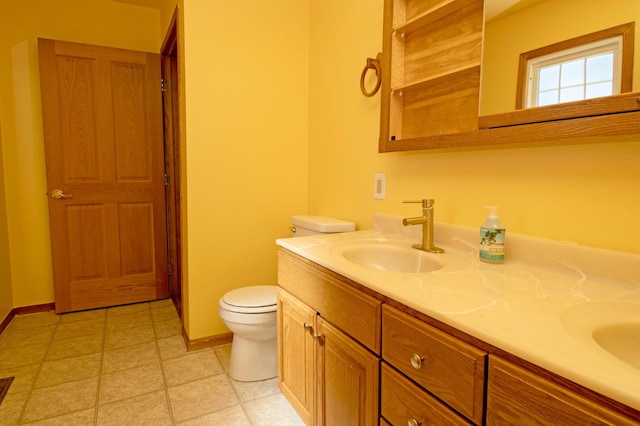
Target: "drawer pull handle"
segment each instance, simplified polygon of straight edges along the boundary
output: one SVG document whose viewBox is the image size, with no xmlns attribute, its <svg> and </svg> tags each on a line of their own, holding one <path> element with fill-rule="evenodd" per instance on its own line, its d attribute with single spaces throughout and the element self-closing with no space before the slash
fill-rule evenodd
<svg viewBox="0 0 640 426">
<path fill-rule="evenodd" d="M 422 425 L 423 420 L 418 420 L 414 418 L 410 418 L 409 420 L 408 418 L 407 426 L 418 426 Z"/>
<path fill-rule="evenodd" d="M 422 365 L 424 358 L 419 355 L 414 353 L 414 354 L 411 355 L 410 362 L 413 368 L 418 369 L 420 369 Z"/>
<path fill-rule="evenodd" d="M 308 331 L 314 340 L 318 340 L 321 336 L 316 333 L 313 329 L 313 328 L 309 323 L 305 322 L 304 325 L 305 332 L 306 331 Z"/>
</svg>

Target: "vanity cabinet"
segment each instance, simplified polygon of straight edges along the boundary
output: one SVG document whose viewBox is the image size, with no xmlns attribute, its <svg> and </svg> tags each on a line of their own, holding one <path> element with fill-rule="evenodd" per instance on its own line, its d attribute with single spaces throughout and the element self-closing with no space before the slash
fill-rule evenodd
<svg viewBox="0 0 640 426">
<path fill-rule="evenodd" d="M 485 382 L 484 382 L 486 359 L 487 353 L 409 315 L 388 305 L 384 305 L 382 324 L 383 359 L 401 372 L 475 424 L 482 424 Z M 384 384 L 383 380 L 383 412 L 386 405 Z M 387 375 L 390 383 L 399 381 L 389 379 L 394 376 Z M 451 412 L 451 418 L 458 418 L 457 414 Z M 449 411 L 443 406 L 439 411 Z M 396 424 L 393 420 L 385 416 L 389 420 Z"/>
<path fill-rule="evenodd" d="M 551 424 L 560 426 L 587 425 L 640 425 L 640 418 L 631 419 L 618 412 L 611 410 L 584 396 L 560 384 L 547 379 L 497 356 L 489 356 L 487 408 L 487 425 L 532 425 Z"/>
<path fill-rule="evenodd" d="M 357 290 L 346 279 L 285 250 L 280 250 L 278 263 L 278 313 L 279 387 L 307 425 L 377 425 L 379 416 L 379 385 L 381 301 Z"/>
<path fill-rule="evenodd" d="M 438 328 L 417 312 L 281 247 L 278 256 L 278 361 L 279 387 L 307 425 L 462 425 L 466 424 L 489 425 L 640 425 L 640 413 L 630 408 L 567 381 L 541 369 L 528 368 L 526 363 L 488 344 L 460 335 L 448 327 Z"/>
</svg>

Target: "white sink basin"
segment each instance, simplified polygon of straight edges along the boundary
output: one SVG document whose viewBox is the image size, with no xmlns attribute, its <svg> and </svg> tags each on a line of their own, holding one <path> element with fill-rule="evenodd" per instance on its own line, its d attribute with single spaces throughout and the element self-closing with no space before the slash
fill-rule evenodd
<svg viewBox="0 0 640 426">
<path fill-rule="evenodd" d="M 564 312 L 562 316 L 562 322 L 566 330 L 579 340 L 593 349 L 604 353 L 640 371 L 640 312 L 637 304 L 620 302 L 591 302 L 571 308 Z"/>
<path fill-rule="evenodd" d="M 333 255 L 340 257 L 361 266 L 376 270 L 395 272 L 412 273 L 426 273 L 435 271 L 441 269 L 444 265 L 443 260 L 438 259 L 439 254 L 428 253 L 411 247 L 411 243 L 406 241 L 384 240 L 369 240 L 365 241 L 356 241 L 337 245 L 331 250 Z"/>
<path fill-rule="evenodd" d="M 625 322 L 606 325 L 595 329 L 592 334 L 594 341 L 607 352 L 630 365 L 640 370 L 640 312 L 638 322 Z"/>
</svg>

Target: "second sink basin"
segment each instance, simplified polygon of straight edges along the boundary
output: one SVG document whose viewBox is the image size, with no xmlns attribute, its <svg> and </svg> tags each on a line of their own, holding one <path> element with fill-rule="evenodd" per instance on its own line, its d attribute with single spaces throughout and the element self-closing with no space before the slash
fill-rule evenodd
<svg viewBox="0 0 640 426">
<path fill-rule="evenodd" d="M 415 273 L 426 273 L 435 271 L 440 269 L 444 266 L 443 262 L 437 259 L 437 254 L 427 253 L 411 247 L 411 243 L 404 241 L 397 241 L 383 240 L 379 241 L 373 240 L 364 242 L 352 242 L 336 246 L 332 249 L 332 253 L 358 265 L 377 270 L 396 272 Z"/>
<path fill-rule="evenodd" d="M 591 302 L 571 308 L 562 315 L 562 322 L 566 329 L 575 337 L 585 343 L 605 352 L 637 370 L 640 370 L 640 314 L 637 308 L 637 304 L 620 302 Z"/>
</svg>

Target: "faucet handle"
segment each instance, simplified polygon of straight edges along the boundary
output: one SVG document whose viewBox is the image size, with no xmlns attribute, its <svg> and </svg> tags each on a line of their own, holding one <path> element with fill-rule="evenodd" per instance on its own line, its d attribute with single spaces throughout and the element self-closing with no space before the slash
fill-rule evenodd
<svg viewBox="0 0 640 426">
<path fill-rule="evenodd" d="M 434 199 L 424 199 L 420 200 L 406 200 L 402 202 L 405 203 L 421 203 L 423 208 L 428 208 L 432 207 L 434 203 Z"/>
</svg>

